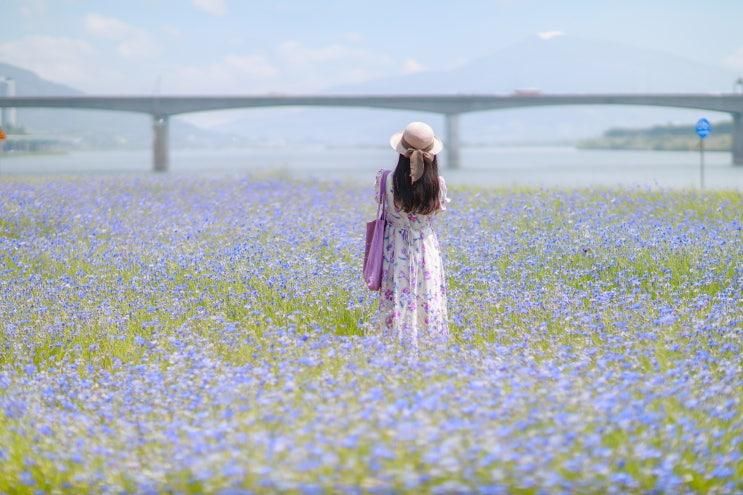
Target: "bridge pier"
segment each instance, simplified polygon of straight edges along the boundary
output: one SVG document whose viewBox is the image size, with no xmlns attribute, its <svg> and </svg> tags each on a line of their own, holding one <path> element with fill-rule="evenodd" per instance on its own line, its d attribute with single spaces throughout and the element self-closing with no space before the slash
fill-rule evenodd
<svg viewBox="0 0 743 495">
<path fill-rule="evenodd" d="M 446 169 L 456 169 L 460 168 L 460 156 L 459 123 L 459 118 L 460 114 L 456 113 L 447 113 L 445 116 L 445 121 L 446 139 L 444 143 L 446 150 Z"/>
<path fill-rule="evenodd" d="M 743 165 L 743 113 L 737 112 L 739 113 L 732 113 L 733 119 L 732 145 L 733 165 Z"/>
<path fill-rule="evenodd" d="M 168 170 L 169 166 L 169 115 L 153 115 L 153 172 L 164 172 Z"/>
</svg>

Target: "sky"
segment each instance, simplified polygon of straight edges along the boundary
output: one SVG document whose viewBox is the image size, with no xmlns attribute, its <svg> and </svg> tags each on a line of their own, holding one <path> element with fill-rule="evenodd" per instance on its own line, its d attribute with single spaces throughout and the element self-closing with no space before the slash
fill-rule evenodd
<svg viewBox="0 0 743 495">
<path fill-rule="evenodd" d="M 499 0 L 477 1 L 313 1 L 163 0 L 93 1 L 71 0 L 2 0 L 0 7 L 0 61 L 31 69 L 41 76 L 92 93 L 221 93 L 310 92 L 324 87 L 429 69 L 446 69 L 490 53 L 538 33 L 548 36 L 561 34 L 616 41 L 677 54 L 687 58 L 743 72 L 743 0 L 703 1 L 680 0 L 566 1 Z"/>
<path fill-rule="evenodd" d="M 512 45 L 529 36 L 578 36 L 588 39 L 617 41 L 634 46 L 659 50 L 743 73 L 743 1 L 633 0 L 548 0 L 376 1 L 284 0 L 263 1 L 214 0 L 0 0 L 0 61 L 30 69 L 43 77 L 94 94 L 225 94 L 310 93 L 326 87 L 427 70 L 445 70 Z"/>
</svg>

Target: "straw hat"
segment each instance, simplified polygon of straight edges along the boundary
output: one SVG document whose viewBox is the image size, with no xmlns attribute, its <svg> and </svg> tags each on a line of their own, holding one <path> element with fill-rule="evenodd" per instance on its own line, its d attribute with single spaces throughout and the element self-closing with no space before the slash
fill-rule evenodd
<svg viewBox="0 0 743 495">
<path fill-rule="evenodd" d="M 425 164 L 429 163 L 433 160 L 433 156 L 439 153 L 443 148 L 443 143 L 435 136 L 432 128 L 427 123 L 415 121 L 408 124 L 403 131 L 395 133 L 390 137 L 390 144 L 392 148 L 400 154 L 409 157 L 411 162 L 411 179 L 413 183 L 422 176 Z"/>
<path fill-rule="evenodd" d="M 443 148 L 443 143 L 435 136 L 432 128 L 427 123 L 415 121 L 408 124 L 403 131 L 394 133 L 390 139 L 390 146 L 399 153 L 405 155 L 408 148 L 420 149 L 428 152 L 433 155 L 438 154 Z M 433 144 L 430 150 L 426 149 Z"/>
</svg>

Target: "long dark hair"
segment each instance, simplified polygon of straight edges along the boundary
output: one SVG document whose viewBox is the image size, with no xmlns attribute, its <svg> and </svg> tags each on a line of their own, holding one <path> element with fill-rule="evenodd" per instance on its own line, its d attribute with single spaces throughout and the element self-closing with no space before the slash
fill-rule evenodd
<svg viewBox="0 0 743 495">
<path fill-rule="evenodd" d="M 402 209 L 407 213 L 428 214 L 432 213 L 440 208 L 440 187 L 438 173 L 437 157 L 434 155 L 432 162 L 425 164 L 423 174 L 416 182 L 411 184 L 410 169 L 410 159 L 400 153 L 397 165 L 393 174 L 393 196 L 396 203 L 402 205 Z"/>
</svg>

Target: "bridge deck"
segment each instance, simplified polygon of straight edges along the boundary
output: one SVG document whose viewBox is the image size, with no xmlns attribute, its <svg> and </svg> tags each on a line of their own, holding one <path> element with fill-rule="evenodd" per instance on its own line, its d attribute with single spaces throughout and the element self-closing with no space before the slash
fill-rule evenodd
<svg viewBox="0 0 743 495">
<path fill-rule="evenodd" d="M 455 168 L 459 167 L 459 114 L 472 112 L 524 107 L 574 105 L 634 105 L 688 108 L 731 113 L 734 121 L 732 154 L 734 164 L 743 164 L 743 95 L 739 94 L 543 94 L 521 95 L 469 94 L 441 94 L 437 95 L 266 95 L 244 96 L 66 96 L 0 97 L 0 108 L 60 108 L 123 111 L 151 114 L 153 118 L 153 169 L 157 171 L 168 170 L 168 139 L 169 117 L 178 114 L 244 108 L 288 106 L 360 107 L 420 111 L 444 114 L 446 118 L 447 152 L 447 167 Z"/>
<path fill-rule="evenodd" d="M 0 97 L 0 107 L 73 108 L 137 112 L 161 116 L 228 109 L 285 106 L 314 106 L 361 107 L 425 111 L 434 113 L 453 114 L 521 107 L 571 105 L 634 105 L 690 108 L 733 113 L 743 113 L 743 95 L 733 94 L 548 94 L 526 95 L 450 94 L 428 95 L 266 95 L 244 96 L 76 96 Z"/>
</svg>

